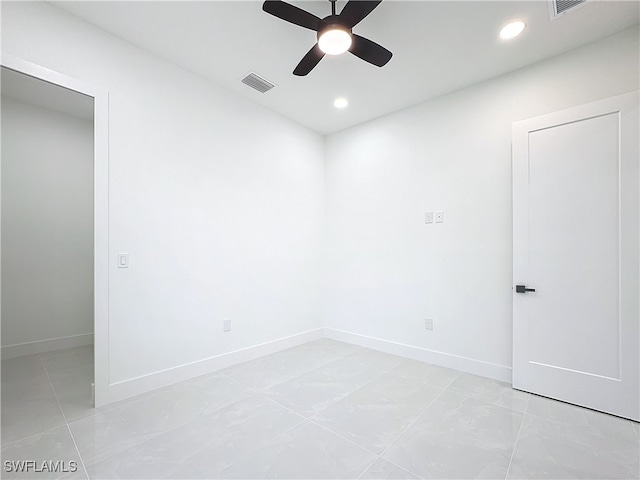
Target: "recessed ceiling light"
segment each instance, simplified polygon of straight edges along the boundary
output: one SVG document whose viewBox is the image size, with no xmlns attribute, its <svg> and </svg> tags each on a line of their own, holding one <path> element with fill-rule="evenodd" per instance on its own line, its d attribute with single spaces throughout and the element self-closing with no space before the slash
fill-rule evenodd
<svg viewBox="0 0 640 480">
<path fill-rule="evenodd" d="M 346 98 L 342 97 L 341 97 L 334 100 L 334 106 L 339 109 L 343 109 L 347 107 L 348 105 L 348 101 Z"/>
<path fill-rule="evenodd" d="M 524 30 L 525 26 L 525 22 L 521 21 L 522 20 L 518 20 L 509 23 L 503 27 L 499 34 L 500 38 L 507 40 L 514 38 L 520 34 Z"/>
</svg>

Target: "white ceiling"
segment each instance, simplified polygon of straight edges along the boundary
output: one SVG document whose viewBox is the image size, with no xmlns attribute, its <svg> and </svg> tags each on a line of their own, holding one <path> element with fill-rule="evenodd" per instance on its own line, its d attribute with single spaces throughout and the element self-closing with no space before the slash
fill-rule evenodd
<svg viewBox="0 0 640 480">
<path fill-rule="evenodd" d="M 93 121 L 93 115 L 94 99 L 78 92 L 12 70 L 5 67 L 1 67 L 0 83 L 2 96 L 21 101 L 81 118 Z"/>
<path fill-rule="evenodd" d="M 391 50 L 395 56 L 382 68 L 370 65 L 350 54 L 325 58 L 307 77 L 296 77 L 291 73 L 299 61 L 317 40 L 315 32 L 288 23 L 263 12 L 259 1 L 137 2 L 92 1 L 54 2 L 56 6 L 243 96 L 323 134 L 334 132 L 502 74 L 608 36 L 639 23 L 640 1 L 592 0 L 558 19 L 550 20 L 548 1 L 402 1 L 386 0 L 354 29 L 354 33 L 367 37 Z M 502 25 L 513 19 L 522 19 L 529 25 L 521 36 L 509 42 L 500 40 L 497 35 Z M 239 82 L 251 70 L 278 85 L 264 95 Z M 330 13 L 330 1 L 291 1 L 322 18 Z M 336 110 L 331 104 L 336 96 L 347 96 L 351 105 L 345 110 Z M 344 7 L 345 1 L 338 1 L 338 12 Z"/>
</svg>

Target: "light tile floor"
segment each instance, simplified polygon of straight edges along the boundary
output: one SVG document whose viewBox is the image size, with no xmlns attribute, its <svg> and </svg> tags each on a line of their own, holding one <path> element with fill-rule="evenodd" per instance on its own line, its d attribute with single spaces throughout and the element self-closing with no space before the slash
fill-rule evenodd
<svg viewBox="0 0 640 480">
<path fill-rule="evenodd" d="M 517 391 L 499 382 L 331 340 L 322 339 L 99 409 L 91 409 L 92 348 L 84 347 L 2 361 L 2 462 L 22 460 L 77 462 L 80 467 L 76 473 L 47 473 L 19 475 L 4 471 L 2 478 L 138 479 L 147 478 L 388 478 L 392 479 L 439 478 L 605 478 L 640 479 L 640 430 L 637 423 Z"/>
</svg>

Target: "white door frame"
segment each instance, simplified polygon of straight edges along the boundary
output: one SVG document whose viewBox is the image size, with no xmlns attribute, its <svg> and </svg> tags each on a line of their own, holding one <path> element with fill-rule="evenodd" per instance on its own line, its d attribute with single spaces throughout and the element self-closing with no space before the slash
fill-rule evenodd
<svg viewBox="0 0 640 480">
<path fill-rule="evenodd" d="M 108 161 L 108 91 L 67 76 L 44 67 L 3 52 L 0 59 L 0 65 L 7 68 L 83 94 L 94 98 L 94 356 L 95 408 L 109 403 L 109 358 L 109 256 Z"/>
</svg>

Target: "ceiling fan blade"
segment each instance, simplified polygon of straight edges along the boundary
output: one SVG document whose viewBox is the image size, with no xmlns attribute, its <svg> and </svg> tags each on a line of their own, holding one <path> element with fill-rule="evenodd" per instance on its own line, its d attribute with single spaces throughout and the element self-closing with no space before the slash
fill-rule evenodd
<svg viewBox="0 0 640 480">
<path fill-rule="evenodd" d="M 357 24 L 373 11 L 381 2 L 382 0 L 371 1 L 359 0 L 350 0 L 341 11 L 340 16 L 348 25 L 351 28 Z"/>
<path fill-rule="evenodd" d="M 311 30 L 318 31 L 323 21 L 318 17 L 304 10 L 280 0 L 266 0 L 263 5 L 263 11 L 264 11 L 281 19 L 286 21 Z"/>
<path fill-rule="evenodd" d="M 297 76 L 304 76 L 308 74 L 319 62 L 323 58 L 325 54 L 319 47 L 317 43 L 316 43 L 303 58 L 299 63 L 295 69 L 293 74 Z"/>
<path fill-rule="evenodd" d="M 381 67 L 385 65 L 392 57 L 392 52 L 378 44 L 370 40 L 355 34 L 352 34 L 353 39 L 351 47 L 349 51 L 356 56 L 376 66 Z"/>
</svg>

